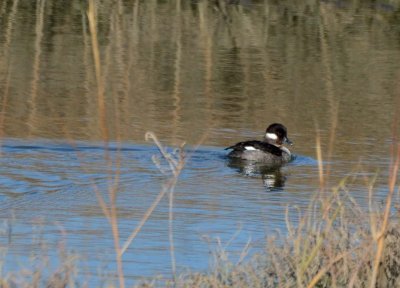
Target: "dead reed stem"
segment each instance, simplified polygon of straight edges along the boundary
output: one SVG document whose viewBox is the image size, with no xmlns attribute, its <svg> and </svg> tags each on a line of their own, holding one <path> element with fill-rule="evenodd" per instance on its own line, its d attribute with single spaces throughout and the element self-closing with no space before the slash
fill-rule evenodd
<svg viewBox="0 0 400 288">
<path fill-rule="evenodd" d="M 321 193 L 324 189 L 325 183 L 324 179 L 323 162 L 322 156 L 321 141 L 319 131 L 317 127 L 316 146 L 316 150 L 318 165 L 319 177 L 320 189 Z"/>
<path fill-rule="evenodd" d="M 168 170 L 172 175 L 163 186 L 156 198 L 146 211 L 136 227 L 127 239 L 121 249 L 121 256 L 124 254 L 143 227 L 144 225 L 152 214 L 154 210 L 158 205 L 163 197 L 168 193 L 170 193 L 169 202 L 169 235 L 173 235 L 173 202 L 174 198 L 170 196 L 173 195 L 178 179 L 186 163 L 190 160 L 191 155 L 186 155 L 183 150 L 184 143 L 172 154 L 167 152 L 161 143 L 153 132 L 146 132 L 145 137 L 146 141 L 152 140 L 159 150 L 162 157 L 167 163 L 169 168 Z M 176 275 L 176 262 L 174 252 L 174 247 L 170 237 L 171 261 L 173 277 L 174 277 L 173 282 L 175 285 L 177 280 Z M 203 134 L 203 135 L 193 150 L 197 150 L 200 144 L 204 142 L 208 135 L 208 132 Z M 153 156 L 153 161 L 162 173 L 166 172 L 161 166 L 161 165 Z"/>
<path fill-rule="evenodd" d="M 176 14 L 174 26 L 175 42 L 176 50 L 174 68 L 174 78 L 173 103 L 174 107 L 173 114 L 173 133 L 175 139 L 177 131 L 179 125 L 180 120 L 181 104 L 181 78 L 182 44 L 181 11 L 181 1 L 177 0 L 175 8 Z M 174 245 L 173 222 L 173 217 L 174 189 L 169 189 L 169 229 L 168 227 L 169 233 L 170 252 L 172 273 L 175 283 L 176 277 L 176 269 L 175 250 Z M 177 179 L 177 175 L 171 179 L 173 179 L 170 187 L 175 187 Z M 181 168 L 179 166 L 181 161 L 178 161 L 178 165 L 174 167 L 173 173 L 175 174 L 176 169 L 183 168 L 183 162 Z"/>
<path fill-rule="evenodd" d="M 170 193 L 169 204 L 169 234 L 172 235 L 172 206 L 173 197 L 171 197 L 177 183 L 180 174 L 186 162 L 185 157 L 183 150 L 181 146 L 178 152 L 177 159 L 172 155 L 166 151 L 154 133 L 148 131 L 145 136 L 146 140 L 152 140 L 156 145 L 160 152 L 162 156 L 167 162 L 169 166 L 172 177 L 163 185 L 161 190 L 149 208 L 148 208 L 138 224 L 135 229 L 127 239 L 122 247 L 121 251 L 121 255 L 126 251 L 149 218 L 161 200 L 165 195 L 168 191 Z M 173 241 L 171 245 L 171 235 L 169 239 L 170 241 L 171 257 L 171 261 L 173 273 L 174 278 L 176 273 L 175 266 L 175 262 Z"/>
<path fill-rule="evenodd" d="M 320 270 L 313 278 L 307 286 L 307 288 L 311 288 L 316 286 L 321 279 L 329 270 L 335 264 L 341 260 L 351 252 L 349 250 L 348 252 L 337 255 L 331 262 Z"/>
<path fill-rule="evenodd" d="M 97 87 L 98 120 L 105 147 L 105 157 L 109 168 L 112 168 L 112 162 L 109 156 L 108 151 L 109 134 L 106 121 L 107 118 L 105 106 L 105 91 L 103 83 L 99 48 L 97 34 L 96 6 L 94 0 L 89 0 L 87 14 L 91 39 L 93 58 L 94 63 Z M 113 235 L 118 277 L 119 281 L 119 286 L 123 288 L 125 287 L 125 283 L 121 253 L 117 210 L 116 201 L 119 179 L 119 173 L 117 172 L 114 179 L 109 179 L 110 184 L 108 189 L 109 193 L 110 207 L 107 208 L 104 200 L 99 191 L 96 192 L 100 205 L 104 211 L 109 211 L 104 214 L 107 216 L 111 224 L 112 233 Z"/>
<path fill-rule="evenodd" d="M 395 160 L 390 170 L 389 184 L 388 186 L 389 190 L 387 195 L 385 208 L 381 228 L 374 236 L 374 238 L 377 242 L 377 249 L 374 260 L 371 280 L 370 287 L 372 288 L 376 287 L 376 283 L 378 275 L 379 267 L 383 252 L 384 248 L 385 233 L 386 233 L 388 227 L 391 208 L 392 206 L 392 201 L 398 174 L 400 161 L 400 143 L 392 143 L 396 147 L 397 145 L 397 152 L 395 149 Z M 400 191 L 400 185 L 398 190 Z"/>
<path fill-rule="evenodd" d="M 392 206 L 392 201 L 396 186 L 398 171 L 399 173 L 400 159 L 400 144 L 398 141 L 398 125 L 400 110 L 400 106 L 396 105 L 395 107 L 393 124 L 392 129 L 392 144 L 390 149 L 391 155 L 391 161 L 389 171 L 388 194 L 386 199 L 386 203 L 381 228 L 378 232 L 373 233 L 373 237 L 377 242 L 377 249 L 374 260 L 373 264 L 373 268 L 370 286 L 372 288 L 376 286 L 377 279 L 378 277 L 379 267 L 384 249 L 385 241 L 385 235 L 387 231 L 389 222 L 390 213 Z M 400 104 L 400 83 L 397 86 L 397 104 Z M 399 184 L 397 195 L 400 191 L 400 185 Z M 377 231 L 374 226 L 372 231 Z"/>
<path fill-rule="evenodd" d="M 379 266 L 383 252 L 384 247 L 385 233 L 386 233 L 389 221 L 390 212 L 392 204 L 392 200 L 395 188 L 396 176 L 398 172 L 400 157 L 398 156 L 396 161 L 393 166 L 392 175 L 391 179 L 389 181 L 389 190 L 388 195 L 386 200 L 386 204 L 383 217 L 383 222 L 381 228 L 377 234 L 373 235 L 377 243 L 377 249 L 373 265 L 372 277 L 370 287 L 375 288 L 377 279 Z M 397 152 L 399 156 L 400 154 L 400 145 L 398 145 L 398 149 Z"/>
</svg>

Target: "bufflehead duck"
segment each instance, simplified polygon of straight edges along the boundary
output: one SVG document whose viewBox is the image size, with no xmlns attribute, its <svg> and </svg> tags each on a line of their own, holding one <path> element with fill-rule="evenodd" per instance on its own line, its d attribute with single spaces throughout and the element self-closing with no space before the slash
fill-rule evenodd
<svg viewBox="0 0 400 288">
<path fill-rule="evenodd" d="M 274 123 L 267 127 L 263 141 L 253 140 L 241 142 L 229 147 L 224 150 L 233 149 L 227 156 L 233 158 L 261 162 L 273 166 L 278 166 L 290 162 L 292 159 L 292 155 L 288 148 L 284 147 L 283 143 L 291 144 L 292 143 L 287 137 L 287 130 L 285 126 L 278 123 Z"/>
</svg>

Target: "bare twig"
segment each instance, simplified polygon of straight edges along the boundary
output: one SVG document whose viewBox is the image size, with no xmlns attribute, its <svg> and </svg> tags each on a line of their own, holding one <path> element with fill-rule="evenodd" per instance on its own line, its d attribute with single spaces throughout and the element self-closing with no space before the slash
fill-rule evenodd
<svg viewBox="0 0 400 288">
<path fill-rule="evenodd" d="M 173 177 L 171 178 L 163 185 L 161 190 L 151 205 L 147 210 L 135 229 L 127 239 L 122 247 L 121 251 L 121 255 L 124 254 L 142 228 L 161 200 L 167 192 L 169 192 L 175 188 L 178 178 L 185 164 L 185 155 L 181 146 L 177 157 L 167 152 L 161 143 L 153 132 L 148 132 L 144 135 L 146 140 L 152 140 L 156 145 L 160 152 L 162 156 L 167 162 L 170 168 Z M 161 164 L 157 164 L 158 167 Z"/>
</svg>

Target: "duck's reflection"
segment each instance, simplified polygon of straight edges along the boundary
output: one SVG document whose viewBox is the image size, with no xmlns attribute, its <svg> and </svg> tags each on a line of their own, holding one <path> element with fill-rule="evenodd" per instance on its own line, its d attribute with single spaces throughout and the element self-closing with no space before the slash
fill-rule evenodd
<svg viewBox="0 0 400 288">
<path fill-rule="evenodd" d="M 272 190 L 281 189 L 285 186 L 286 176 L 282 172 L 279 166 L 272 166 L 254 162 L 250 161 L 246 161 L 239 159 L 229 159 L 227 165 L 229 167 L 235 169 L 237 172 L 246 176 L 257 177 L 261 177 L 263 184 L 267 190 Z"/>
</svg>

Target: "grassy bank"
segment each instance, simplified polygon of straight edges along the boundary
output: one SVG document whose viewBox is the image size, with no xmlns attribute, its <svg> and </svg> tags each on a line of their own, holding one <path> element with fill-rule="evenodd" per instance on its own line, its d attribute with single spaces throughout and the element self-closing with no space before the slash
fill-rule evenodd
<svg viewBox="0 0 400 288">
<path fill-rule="evenodd" d="M 265 250 L 244 263 L 233 263 L 224 260 L 224 254 L 217 255 L 215 266 L 210 273 L 193 273 L 180 275 L 176 282 L 176 287 L 399 287 L 400 257 L 400 227 L 397 222 L 391 224 L 384 234 L 384 248 L 381 252 L 376 278 L 374 278 L 374 264 L 378 250 L 377 239 L 374 239 L 369 223 L 364 223 L 368 216 L 364 214 L 356 207 L 344 207 L 345 197 L 336 196 L 327 204 L 331 206 L 323 217 L 319 211 L 314 214 L 319 216 L 303 216 L 298 227 L 288 226 L 288 236 L 283 238 L 267 237 L 265 244 Z M 320 205 L 315 205 L 316 210 L 320 210 Z M 153 287 L 157 285 L 147 285 Z"/>
</svg>

